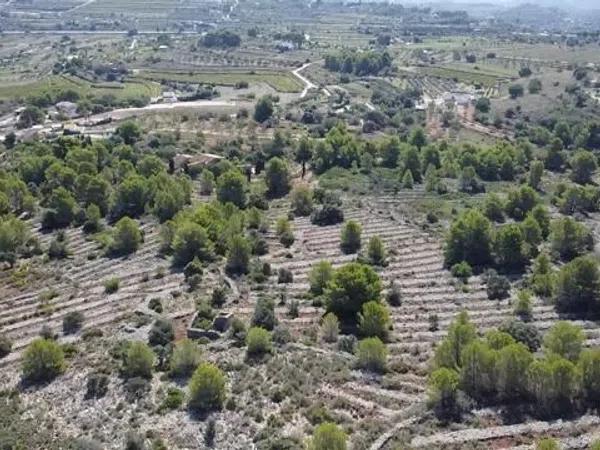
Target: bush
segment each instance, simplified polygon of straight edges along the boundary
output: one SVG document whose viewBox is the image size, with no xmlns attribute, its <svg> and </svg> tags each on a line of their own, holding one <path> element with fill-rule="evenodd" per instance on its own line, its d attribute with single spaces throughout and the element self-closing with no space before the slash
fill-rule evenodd
<svg viewBox="0 0 600 450">
<path fill-rule="evenodd" d="M 288 269 L 284 268 L 280 268 L 278 272 L 278 283 L 283 284 L 293 283 L 293 273 Z"/>
<path fill-rule="evenodd" d="M 362 307 L 362 311 L 359 315 L 359 330 L 361 335 L 367 337 L 378 337 L 383 340 L 387 339 L 389 328 L 391 324 L 389 312 L 385 306 L 375 301 L 366 302 Z"/>
<path fill-rule="evenodd" d="M 558 254 L 563 260 L 568 261 L 576 257 L 581 256 L 593 249 L 594 242 L 592 233 L 586 226 L 577 222 L 572 217 L 566 217 L 552 222 L 550 238 L 551 242 L 552 250 Z"/>
<path fill-rule="evenodd" d="M 190 379 L 189 386 L 190 395 L 188 405 L 193 410 L 204 412 L 221 409 L 225 399 L 225 377 L 221 370 L 215 365 L 208 363 L 204 363 L 197 368 Z"/>
<path fill-rule="evenodd" d="M 198 257 L 194 257 L 194 259 L 185 266 L 183 271 L 186 281 L 192 277 L 198 275 L 202 276 L 204 271 L 203 265 L 201 261 L 200 261 Z"/>
<path fill-rule="evenodd" d="M 48 257 L 51 259 L 63 259 L 69 256 L 69 252 L 67 247 L 67 243 L 64 239 L 60 239 L 57 235 L 57 238 L 53 239 L 50 244 L 48 250 Z"/>
<path fill-rule="evenodd" d="M 124 359 L 124 365 L 123 367 L 125 376 L 129 378 L 140 377 L 140 378 L 149 379 L 152 377 L 152 373 L 154 362 L 154 354 L 150 348 L 145 343 L 137 341 L 130 344 Z"/>
<path fill-rule="evenodd" d="M 360 224 L 356 221 L 350 220 L 344 224 L 341 233 L 341 240 L 340 245 L 342 250 L 345 254 L 349 254 L 356 253 L 360 249 L 361 245 L 361 238 L 362 228 Z"/>
<path fill-rule="evenodd" d="M 486 272 L 485 277 L 487 295 L 490 300 L 501 300 L 509 297 L 510 289 L 510 283 L 508 279 L 504 276 L 498 275 L 495 271 L 490 269 Z"/>
<path fill-rule="evenodd" d="M 197 258 L 201 261 L 208 261 L 212 260 L 214 253 L 213 245 L 209 238 L 206 230 L 201 226 L 192 222 L 187 222 L 178 226 L 172 239 L 173 261 L 176 266 L 184 267 L 190 262 Z"/>
<path fill-rule="evenodd" d="M 368 257 L 371 264 L 381 266 L 385 265 L 386 255 L 385 247 L 382 240 L 378 236 L 374 236 L 369 240 L 368 247 Z"/>
<path fill-rule="evenodd" d="M 325 204 L 320 208 L 314 211 L 311 217 L 311 222 L 316 225 L 323 226 L 334 225 L 340 223 L 344 221 L 344 215 L 342 210 L 337 206 L 329 204 Z"/>
<path fill-rule="evenodd" d="M 13 343 L 12 342 L 6 335 L 2 334 L 0 334 L 0 359 L 3 358 L 8 355 L 12 351 L 12 347 Z"/>
<path fill-rule="evenodd" d="M 284 247 L 289 248 L 293 244 L 295 240 L 295 236 L 291 230 L 289 230 L 284 232 L 279 236 L 280 242 Z"/>
<path fill-rule="evenodd" d="M 459 383 L 459 376 L 454 370 L 443 367 L 432 372 L 428 381 L 428 399 L 430 406 L 434 408 L 439 416 L 447 416 L 452 414 L 455 409 L 456 405 Z"/>
<path fill-rule="evenodd" d="M 184 401 L 184 392 L 178 388 L 168 387 L 167 394 L 163 401 L 159 407 L 159 411 L 170 410 L 174 410 L 180 408 Z"/>
<path fill-rule="evenodd" d="M 357 338 L 352 335 L 344 335 L 339 337 L 338 342 L 338 350 L 347 353 L 353 354 L 356 352 L 357 342 Z"/>
<path fill-rule="evenodd" d="M 71 334 L 75 333 L 81 329 L 84 320 L 84 316 L 80 311 L 75 311 L 67 314 L 63 319 L 63 332 L 66 334 Z"/>
<path fill-rule="evenodd" d="M 117 292 L 119 288 L 120 284 L 120 280 L 117 278 L 110 278 L 104 282 L 104 287 L 106 295 L 107 294 L 111 294 Z"/>
<path fill-rule="evenodd" d="M 557 309 L 561 312 L 565 312 L 581 314 L 595 314 L 600 304 L 600 273 L 597 262 L 591 257 L 580 257 L 564 265 L 560 270 L 557 278 L 554 299 Z"/>
<path fill-rule="evenodd" d="M 397 282 L 392 282 L 386 298 L 387 303 L 391 306 L 401 306 L 402 300 L 402 295 L 400 286 Z"/>
<path fill-rule="evenodd" d="M 261 123 L 269 119 L 273 114 L 274 110 L 273 103 L 270 96 L 265 95 L 258 100 L 255 107 L 254 116 L 254 120 Z"/>
<path fill-rule="evenodd" d="M 507 334 L 513 337 L 517 341 L 527 346 L 532 353 L 538 350 L 541 344 L 542 339 L 539 330 L 534 325 L 525 323 L 519 320 L 512 320 L 500 326 L 499 331 Z"/>
<path fill-rule="evenodd" d="M 492 248 L 492 229 L 490 221 L 478 211 L 474 210 L 468 210 L 462 214 L 452 223 L 446 242 L 444 253 L 446 266 L 450 267 L 456 264 L 464 261 L 473 266 L 483 266 L 491 262 L 492 258 L 491 252 Z"/>
<path fill-rule="evenodd" d="M 318 426 L 315 430 L 312 438 L 308 446 L 309 450 L 347 450 L 347 436 L 343 430 L 333 423 L 326 422 Z"/>
<path fill-rule="evenodd" d="M 260 327 L 269 330 L 273 330 L 277 322 L 275 314 L 275 306 L 274 302 L 271 298 L 261 297 L 256 303 L 252 319 L 252 326 L 256 327 Z"/>
<path fill-rule="evenodd" d="M 278 157 L 271 158 L 266 166 L 265 177 L 267 188 L 267 192 L 270 197 L 281 197 L 287 194 L 290 188 L 289 171 L 286 163 Z"/>
<path fill-rule="evenodd" d="M 229 249 L 227 257 L 226 269 L 229 274 L 244 274 L 248 272 L 251 250 L 248 242 L 243 236 L 234 236 L 229 245 Z"/>
<path fill-rule="evenodd" d="M 332 264 L 328 261 L 323 260 L 315 264 L 311 269 L 309 275 L 310 291 L 315 295 L 320 295 L 324 293 L 326 287 L 329 282 L 333 277 L 333 269 Z"/>
<path fill-rule="evenodd" d="M 323 338 L 326 342 L 333 343 L 337 341 L 340 327 L 339 321 L 337 317 L 332 313 L 327 313 L 323 318 L 321 325 L 321 331 Z"/>
<path fill-rule="evenodd" d="M 175 336 L 173 325 L 170 321 L 163 319 L 157 319 L 154 323 L 149 332 L 148 340 L 150 345 L 155 346 L 164 346 L 168 344 L 174 340 Z"/>
<path fill-rule="evenodd" d="M 128 217 L 123 217 L 116 223 L 112 238 L 112 241 L 109 247 L 109 253 L 116 256 L 121 256 L 131 254 L 137 250 L 142 241 L 142 234 L 138 226 L 136 221 Z"/>
<path fill-rule="evenodd" d="M 258 327 L 253 327 L 249 329 L 246 337 L 247 353 L 250 356 L 257 356 L 272 352 L 272 343 L 271 334 L 266 330 L 262 328 Z"/>
<path fill-rule="evenodd" d="M 376 372 L 384 372 L 386 368 L 387 356 L 388 352 L 384 343 L 378 337 L 373 337 L 371 338 L 367 338 L 359 341 L 356 352 L 359 367 L 368 370 Z"/>
<path fill-rule="evenodd" d="M 545 438 L 539 441 L 538 441 L 535 447 L 535 450 L 558 450 L 561 448 L 560 447 L 554 438 Z"/>
<path fill-rule="evenodd" d="M 543 343 L 544 351 L 548 354 L 556 355 L 574 362 L 578 360 L 583 348 L 584 336 L 583 332 L 581 328 L 566 321 L 559 321 L 548 331 L 544 338 Z"/>
<path fill-rule="evenodd" d="M 358 314 L 362 309 L 363 304 L 372 301 L 379 301 L 381 290 L 381 283 L 378 275 L 371 267 L 358 263 L 349 263 L 334 272 L 333 278 L 329 283 L 326 290 L 327 304 L 328 311 L 336 314 L 339 318 L 346 319 L 355 320 Z"/>
<path fill-rule="evenodd" d="M 312 192 L 308 187 L 304 186 L 298 186 L 293 189 L 291 195 L 291 206 L 292 210 L 296 216 L 308 216 L 312 213 L 313 209 L 313 196 Z"/>
<path fill-rule="evenodd" d="M 86 386 L 86 394 L 85 396 L 87 399 L 94 398 L 96 399 L 104 397 L 108 391 L 109 378 L 106 374 L 98 373 L 92 373 L 88 375 Z"/>
<path fill-rule="evenodd" d="M 466 283 L 473 274 L 471 266 L 465 261 L 461 262 L 453 265 L 451 269 L 452 276 L 461 280 Z"/>
<path fill-rule="evenodd" d="M 247 185 L 246 180 L 240 172 L 233 169 L 224 173 L 218 178 L 217 187 L 217 199 L 223 203 L 232 203 L 239 208 L 243 208 L 246 206 L 247 198 L 246 191 Z"/>
<path fill-rule="evenodd" d="M 530 293 L 528 291 L 522 290 L 517 295 L 517 299 L 514 308 L 514 312 L 522 321 L 527 322 L 531 320 L 532 316 L 532 301 Z"/>
<path fill-rule="evenodd" d="M 170 359 L 170 374 L 177 377 L 189 377 L 200 364 L 202 357 L 201 351 L 198 345 L 194 342 L 188 339 L 184 339 L 176 344 Z"/>
<path fill-rule="evenodd" d="M 62 348 L 54 340 L 40 339 L 36 339 L 27 347 L 23 354 L 22 365 L 22 374 L 25 381 L 36 383 L 48 381 L 53 379 L 64 372 L 65 368 L 64 354 Z"/>
</svg>

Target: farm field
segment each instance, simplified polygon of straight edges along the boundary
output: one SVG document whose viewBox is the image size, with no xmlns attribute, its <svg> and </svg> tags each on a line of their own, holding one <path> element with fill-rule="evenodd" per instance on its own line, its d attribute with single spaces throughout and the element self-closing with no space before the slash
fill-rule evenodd
<svg viewBox="0 0 600 450">
<path fill-rule="evenodd" d="M 118 99 L 126 99 L 138 97 L 154 97 L 160 94 L 160 89 L 158 85 L 154 83 L 144 81 L 136 82 L 135 81 L 122 83 L 92 83 L 78 78 L 66 76 L 51 76 L 50 78 L 22 84 L 4 84 L 0 86 L 0 99 L 6 100 L 12 100 L 23 99 L 32 96 L 40 96 L 69 90 L 73 90 L 83 97 L 90 95 L 98 97 L 105 95 L 113 96 Z"/>
<path fill-rule="evenodd" d="M 213 84 L 219 86 L 234 86 L 242 81 L 246 81 L 250 84 L 259 83 L 265 83 L 280 92 L 298 92 L 302 90 L 302 83 L 290 73 L 280 72 L 257 71 L 255 72 L 231 71 L 221 72 L 216 71 L 196 72 L 154 71 L 144 71 L 137 72 L 133 79 L 144 80 L 150 80 L 158 82 L 165 80 L 192 83 Z"/>
</svg>

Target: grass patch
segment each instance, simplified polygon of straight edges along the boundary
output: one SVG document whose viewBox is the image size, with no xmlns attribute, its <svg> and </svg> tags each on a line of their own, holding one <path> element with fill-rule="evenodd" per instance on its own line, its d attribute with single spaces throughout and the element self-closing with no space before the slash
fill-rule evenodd
<svg viewBox="0 0 600 450">
<path fill-rule="evenodd" d="M 105 293 L 110 294 L 114 293 L 118 291 L 120 286 L 120 280 L 117 278 L 110 278 L 104 282 L 104 285 Z"/>
<path fill-rule="evenodd" d="M 267 84 L 279 92 L 300 92 L 303 87 L 301 83 L 292 74 L 285 72 L 266 71 L 240 72 L 233 71 L 221 72 L 211 72 L 157 71 L 142 71 L 133 79 L 159 81 L 176 81 L 189 83 L 210 84 L 225 86 L 234 86 L 241 81 L 245 81 L 250 84 L 262 82 Z"/>
<path fill-rule="evenodd" d="M 91 83 L 85 80 L 78 78 L 66 76 L 52 76 L 48 78 L 27 83 L 4 84 L 0 85 L 0 100 L 19 100 L 34 96 L 42 96 L 48 94 L 53 96 L 62 91 L 71 90 L 75 91 L 82 97 L 101 97 L 105 95 L 109 95 L 113 96 L 118 100 L 123 100 L 144 97 L 153 97 L 159 95 L 161 90 L 159 86 L 146 80 L 138 80 L 128 81 L 124 83 Z"/>
</svg>

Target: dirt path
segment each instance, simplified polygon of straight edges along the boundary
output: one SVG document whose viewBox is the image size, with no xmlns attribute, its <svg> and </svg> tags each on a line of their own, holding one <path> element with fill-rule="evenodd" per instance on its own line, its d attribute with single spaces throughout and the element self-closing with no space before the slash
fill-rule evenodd
<svg viewBox="0 0 600 450">
<path fill-rule="evenodd" d="M 314 63 L 307 63 L 298 68 L 292 71 L 292 74 L 298 78 L 305 86 L 304 89 L 300 95 L 300 98 L 304 98 L 307 94 L 310 89 L 316 89 L 319 87 L 313 83 L 307 78 L 300 73 L 302 71 Z"/>
</svg>

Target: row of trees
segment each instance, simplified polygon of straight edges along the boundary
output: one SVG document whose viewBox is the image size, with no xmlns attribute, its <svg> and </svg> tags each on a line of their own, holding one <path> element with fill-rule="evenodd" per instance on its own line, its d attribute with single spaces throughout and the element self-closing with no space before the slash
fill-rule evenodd
<svg viewBox="0 0 600 450">
<path fill-rule="evenodd" d="M 557 322 L 547 333 L 543 342 L 543 353 L 540 357 L 532 354 L 528 347 L 509 334 L 498 331 L 490 331 L 482 338 L 478 337 L 478 332 L 465 313 L 461 313 L 449 328 L 447 336 L 437 349 L 434 358 L 434 368 L 429 381 L 431 403 L 441 415 L 456 414 L 460 409 L 459 393 L 462 392 L 481 405 L 498 404 L 512 405 L 527 401 L 531 406 L 531 412 L 536 415 L 554 415 L 567 414 L 578 406 L 599 406 L 600 400 L 600 350 L 583 350 L 583 331 L 569 322 Z"/>
<path fill-rule="evenodd" d="M 347 52 L 336 54 L 328 54 L 325 58 L 325 68 L 331 71 L 358 75 L 356 76 L 376 75 L 391 67 L 392 59 L 387 51 L 380 52 L 370 51 L 361 52 L 353 51 L 345 51 Z"/>
</svg>

